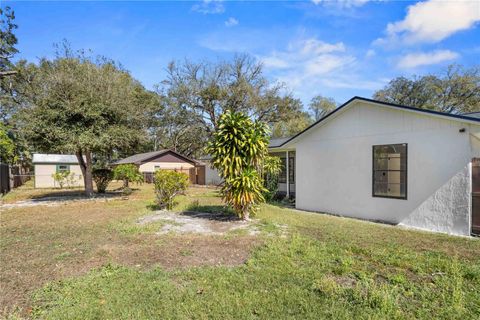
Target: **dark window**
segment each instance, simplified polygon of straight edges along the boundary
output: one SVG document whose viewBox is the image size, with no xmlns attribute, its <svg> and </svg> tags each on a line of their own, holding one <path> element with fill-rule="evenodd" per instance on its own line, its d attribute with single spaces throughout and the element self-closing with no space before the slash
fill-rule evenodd
<svg viewBox="0 0 480 320">
<path fill-rule="evenodd" d="M 373 146 L 373 197 L 383 197 L 403 199 L 407 199 L 407 144 L 394 144 L 392 145 L 385 145 Z"/>
<path fill-rule="evenodd" d="M 280 158 L 281 162 L 281 171 L 279 175 L 279 183 L 286 183 L 286 158 L 284 157 L 282 157 Z"/>
<path fill-rule="evenodd" d="M 289 183 L 294 185 L 295 181 L 295 159 L 294 157 L 289 155 L 289 169 Z M 286 161 L 286 157 L 280 157 L 281 163 L 281 171 L 279 175 L 279 183 L 286 183 L 287 177 Z"/>
<path fill-rule="evenodd" d="M 291 157 L 289 157 L 289 182 L 290 184 L 294 184 L 295 182 L 295 158 Z"/>
</svg>

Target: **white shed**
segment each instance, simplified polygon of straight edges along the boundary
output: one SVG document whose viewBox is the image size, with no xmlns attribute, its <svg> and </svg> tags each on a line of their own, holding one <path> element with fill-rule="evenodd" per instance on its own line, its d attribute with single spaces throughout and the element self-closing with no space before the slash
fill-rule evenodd
<svg viewBox="0 0 480 320">
<path fill-rule="evenodd" d="M 472 115 L 455 115 L 385 103 L 365 98 L 355 97 L 305 130 L 275 148 L 271 148 L 271 153 L 277 150 L 295 152 L 295 185 L 296 207 L 300 209 L 321 212 L 404 225 L 422 229 L 462 235 L 480 232 L 480 161 L 475 159 L 480 157 L 480 119 Z"/>
<path fill-rule="evenodd" d="M 84 185 L 82 173 L 76 155 L 50 154 L 37 154 L 33 154 L 34 176 L 34 184 L 35 188 L 54 188 L 59 187 L 58 183 L 54 180 L 53 175 L 58 172 L 62 172 L 67 171 L 71 173 L 71 179 L 68 186 L 71 187 L 81 187 Z"/>
</svg>

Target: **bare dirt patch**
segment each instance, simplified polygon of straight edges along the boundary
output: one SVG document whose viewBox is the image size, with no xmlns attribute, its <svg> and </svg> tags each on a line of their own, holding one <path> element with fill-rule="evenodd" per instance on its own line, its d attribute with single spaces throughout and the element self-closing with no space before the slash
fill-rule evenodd
<svg viewBox="0 0 480 320">
<path fill-rule="evenodd" d="M 236 266 L 245 262 L 254 246 L 261 243 L 257 237 L 245 233 L 228 236 L 221 235 L 242 222 L 236 221 L 212 221 L 207 218 L 189 217 L 197 221 L 206 224 L 212 233 L 196 233 L 174 232 L 166 234 L 145 233 L 141 231 L 137 233 L 125 233 L 112 227 L 121 221 L 129 221 L 133 225 L 138 225 L 139 217 L 150 214 L 147 208 L 153 196 L 147 187 L 142 186 L 139 193 L 131 196 L 129 200 L 112 199 L 112 201 L 58 201 L 60 205 L 48 206 L 19 206 L 0 212 L 0 317 L 18 307 L 22 308 L 22 314 L 28 315 L 31 293 L 49 282 L 73 276 L 80 276 L 95 268 L 111 263 L 144 269 L 160 266 L 168 269 L 210 265 Z M 165 222 L 172 224 L 180 224 L 172 221 Z M 152 223 L 157 218 L 151 217 Z"/>
<path fill-rule="evenodd" d="M 240 230 L 245 230 L 250 235 L 256 235 L 259 231 L 255 225 L 256 221 L 242 221 L 230 215 L 225 215 L 212 213 L 190 212 L 184 212 L 180 213 L 176 212 L 158 211 L 153 215 L 149 215 L 138 220 L 138 224 L 144 224 L 161 221 L 163 225 L 157 233 L 160 235 L 172 232 L 183 234 L 187 233 L 215 235 L 223 235 L 231 231 Z"/>
</svg>

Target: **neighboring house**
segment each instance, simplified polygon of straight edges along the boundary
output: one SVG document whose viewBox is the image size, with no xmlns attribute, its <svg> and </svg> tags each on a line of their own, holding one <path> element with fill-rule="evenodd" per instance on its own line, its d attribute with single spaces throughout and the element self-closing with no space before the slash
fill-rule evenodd
<svg viewBox="0 0 480 320">
<path fill-rule="evenodd" d="M 76 155 L 48 154 L 41 154 L 35 153 L 32 160 L 34 167 L 34 188 L 54 188 L 59 187 L 58 183 L 54 180 L 53 175 L 57 172 L 67 171 L 72 174 L 72 178 L 68 186 L 71 187 L 80 187 L 84 185 L 82 173 Z"/>
<path fill-rule="evenodd" d="M 157 170 L 172 170 L 185 173 L 190 176 L 190 182 L 193 184 L 205 185 L 205 166 L 197 161 L 188 158 L 172 150 L 167 149 L 163 150 L 145 153 L 137 154 L 118 161 L 113 165 L 126 164 L 134 164 L 138 166 L 140 172 L 144 174 L 145 181 L 149 183 L 153 181 L 153 173 Z"/>
<path fill-rule="evenodd" d="M 217 169 L 213 168 L 211 165 L 211 156 L 206 155 L 208 156 L 204 156 L 197 159 L 197 162 L 203 164 L 205 168 L 205 184 L 208 185 L 215 185 L 217 186 L 221 184 L 223 180 L 222 179 Z"/>
<path fill-rule="evenodd" d="M 283 155 L 284 163 L 291 163 L 285 173 L 285 193 L 295 193 L 296 207 L 300 209 L 321 212 L 404 225 L 423 229 L 461 235 L 480 233 L 480 158 L 480 135 L 480 114 L 455 115 L 386 103 L 358 97 L 354 97 L 331 113 L 292 138 L 273 144 L 269 151 Z"/>
</svg>

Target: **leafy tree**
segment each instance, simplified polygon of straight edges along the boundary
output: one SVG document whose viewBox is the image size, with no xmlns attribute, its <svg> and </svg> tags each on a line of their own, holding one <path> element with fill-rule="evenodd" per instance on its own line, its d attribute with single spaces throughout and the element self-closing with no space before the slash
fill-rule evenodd
<svg viewBox="0 0 480 320">
<path fill-rule="evenodd" d="M 311 99 L 310 105 L 309 103 L 309 108 L 315 121 L 317 121 L 332 111 L 336 109 L 338 105 L 336 101 L 332 98 L 324 97 L 322 95 L 318 95 Z"/>
<path fill-rule="evenodd" d="M 113 180 L 113 172 L 111 169 L 107 168 L 97 168 L 99 169 L 94 169 L 92 172 L 93 180 L 94 180 L 97 187 L 97 192 L 100 193 L 105 193 L 109 183 Z"/>
<path fill-rule="evenodd" d="M 113 170 L 113 178 L 116 180 L 123 180 L 124 184 L 123 185 L 124 189 L 129 187 L 129 182 L 134 182 L 139 183 L 143 182 L 143 176 L 139 171 L 137 166 L 133 164 L 121 164 L 116 166 L 115 166 Z"/>
<path fill-rule="evenodd" d="M 477 65 L 468 69 L 458 65 L 450 65 L 443 74 L 408 78 L 400 77 L 393 79 L 385 88 L 374 93 L 374 99 L 387 102 L 450 113 L 459 114 L 478 111 L 480 110 L 480 69 Z"/>
<path fill-rule="evenodd" d="M 188 175 L 184 173 L 167 170 L 156 170 L 154 179 L 155 191 L 158 205 L 162 208 L 166 208 L 170 211 L 173 207 L 174 201 L 175 196 L 184 193 L 189 183 L 189 179 Z"/>
<path fill-rule="evenodd" d="M 303 111 L 299 111 L 297 112 L 292 112 L 291 116 L 289 119 L 277 122 L 272 125 L 272 137 L 274 138 L 289 137 L 294 135 L 300 132 L 313 123 L 312 119 L 308 113 Z"/>
<path fill-rule="evenodd" d="M 0 77 L 4 76 L 9 75 L 8 69 L 12 67 L 11 59 L 18 51 L 15 47 L 18 41 L 13 31 L 19 27 L 14 23 L 15 15 L 13 10 L 7 5 L 3 10 L 0 6 Z"/>
<path fill-rule="evenodd" d="M 268 138 L 269 131 L 267 125 L 260 121 L 252 121 L 246 114 L 228 111 L 219 118 L 218 127 L 208 145 L 206 150 L 212 157 L 212 166 L 219 170 L 220 175 L 224 180 L 224 185 L 221 190 L 224 201 L 233 208 L 239 217 L 248 220 L 251 213 L 255 211 L 257 204 L 264 201 L 263 193 L 265 189 L 263 186 L 263 180 L 259 172 L 263 165 L 264 159 L 268 153 Z"/>
<path fill-rule="evenodd" d="M 149 130 L 152 137 L 152 145 L 149 150 L 170 149 L 186 156 L 195 158 L 201 154 L 208 139 L 207 133 L 202 125 L 196 121 L 195 117 L 192 117 L 190 111 L 183 109 L 166 96 L 160 96 L 161 103 L 158 105 L 157 110 L 151 118 L 152 123 Z"/>
<path fill-rule="evenodd" d="M 279 174 L 280 174 L 282 167 L 280 158 L 275 156 L 268 156 L 264 158 L 263 171 L 263 175 L 264 185 L 266 190 L 264 193 L 264 197 L 266 201 L 271 201 L 277 193 L 278 189 Z"/>
<path fill-rule="evenodd" d="M 168 98 L 166 102 L 175 107 L 187 111 L 190 119 L 201 126 L 210 136 L 217 127 L 220 116 L 228 110 L 243 113 L 256 120 L 272 123 L 288 118 L 290 110 L 296 109 L 295 100 L 289 95 L 281 95 L 285 88 L 281 85 L 272 85 L 263 74 L 262 65 L 247 55 L 239 55 L 234 57 L 232 61 L 205 62 L 195 63 L 188 60 L 182 63 L 171 62 L 168 67 L 168 78 L 161 85 L 159 89 L 160 93 Z"/>
<path fill-rule="evenodd" d="M 7 133 L 6 127 L 2 124 L 0 122 L 0 161 L 6 163 L 11 163 L 14 161 L 15 151 L 15 147 L 14 143 Z"/>
<path fill-rule="evenodd" d="M 42 59 L 34 69 L 28 90 L 26 90 L 28 104 L 22 111 L 22 128 L 31 143 L 39 150 L 50 152 L 75 153 L 79 162 L 84 179 L 85 191 L 88 196 L 93 195 L 92 164 L 93 154 L 109 153 L 113 150 L 129 150 L 143 141 L 145 137 L 145 119 L 148 111 L 144 107 L 145 90 L 140 83 L 132 78 L 129 73 L 110 60 L 103 58 L 93 59 L 80 52 L 75 54 L 67 46 L 63 54 L 58 56 L 53 60 Z"/>
</svg>

